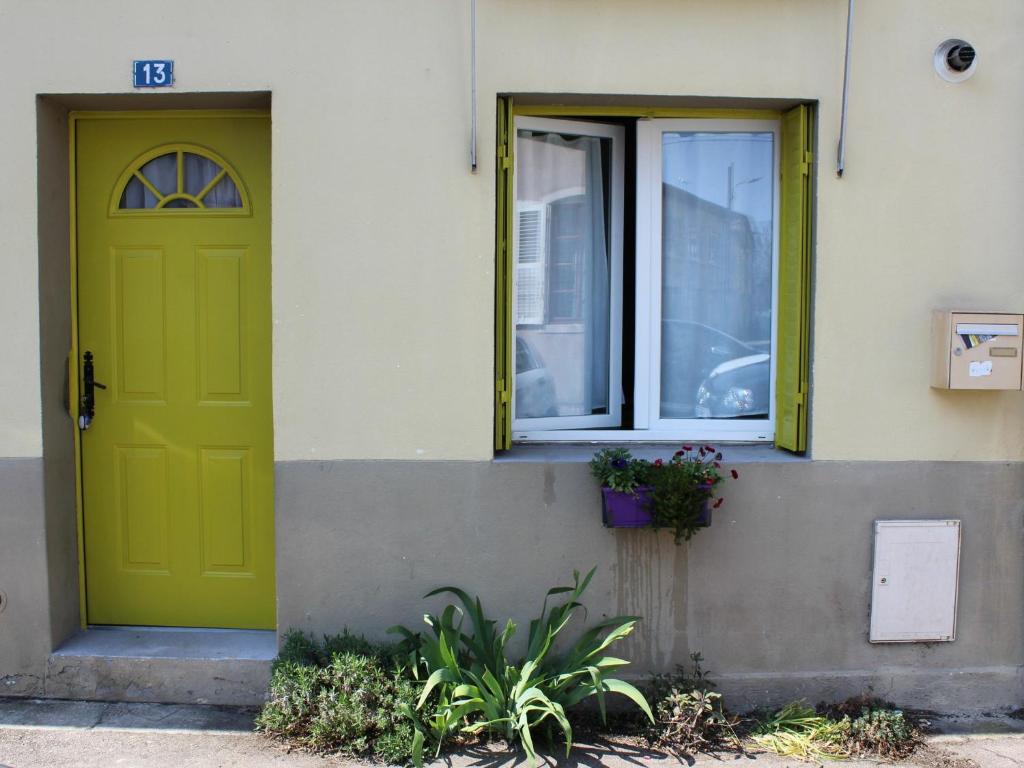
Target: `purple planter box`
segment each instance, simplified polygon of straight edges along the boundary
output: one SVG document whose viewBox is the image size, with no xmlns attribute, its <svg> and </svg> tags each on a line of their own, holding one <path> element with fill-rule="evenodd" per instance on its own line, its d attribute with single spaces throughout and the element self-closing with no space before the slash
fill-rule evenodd
<svg viewBox="0 0 1024 768">
<path fill-rule="evenodd" d="M 652 516 L 648 506 L 650 487 L 640 486 L 632 493 L 617 491 L 602 486 L 602 517 L 605 527 L 630 528 L 649 527 L 652 523 Z M 698 527 L 710 527 L 712 511 L 706 500 L 698 518 Z"/>
<path fill-rule="evenodd" d="M 652 519 L 648 506 L 650 487 L 643 486 L 637 488 L 634 493 L 616 491 L 606 487 L 602 487 L 603 504 L 603 522 L 606 527 L 647 527 L 651 525 Z"/>
</svg>

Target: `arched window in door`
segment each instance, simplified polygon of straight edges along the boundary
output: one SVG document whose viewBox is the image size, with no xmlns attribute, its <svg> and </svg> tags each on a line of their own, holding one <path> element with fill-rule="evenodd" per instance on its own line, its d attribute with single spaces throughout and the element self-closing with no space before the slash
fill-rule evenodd
<svg viewBox="0 0 1024 768">
<path fill-rule="evenodd" d="M 193 145 L 167 145 L 152 149 L 135 160 L 122 175 L 117 184 L 110 211 L 117 214 L 162 211 L 207 210 L 225 213 L 244 214 L 249 212 L 249 204 L 238 175 L 224 160 L 206 148 Z"/>
</svg>

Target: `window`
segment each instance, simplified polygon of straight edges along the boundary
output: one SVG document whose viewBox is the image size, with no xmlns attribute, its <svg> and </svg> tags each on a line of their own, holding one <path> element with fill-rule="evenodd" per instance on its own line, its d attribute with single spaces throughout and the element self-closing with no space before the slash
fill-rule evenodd
<svg viewBox="0 0 1024 768">
<path fill-rule="evenodd" d="M 222 160 L 203 148 L 191 145 L 167 145 L 150 151 L 133 161 L 117 184 L 111 212 L 119 214 L 203 209 L 207 210 L 218 209 L 225 213 L 237 213 L 246 207 L 236 176 Z"/>
<path fill-rule="evenodd" d="M 687 114 L 601 116 L 600 110 L 571 110 L 587 120 L 546 117 L 553 109 L 513 109 L 509 99 L 499 103 L 498 239 L 496 448 L 508 447 L 512 440 L 775 440 L 780 446 L 802 451 L 806 438 L 809 235 L 810 108 L 803 105 L 785 113 Z M 516 366 L 510 365 L 514 336 Z"/>
</svg>

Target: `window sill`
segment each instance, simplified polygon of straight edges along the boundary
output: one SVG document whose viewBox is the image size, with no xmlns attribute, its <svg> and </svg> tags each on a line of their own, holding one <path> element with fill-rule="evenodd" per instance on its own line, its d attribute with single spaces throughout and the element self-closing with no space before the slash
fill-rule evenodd
<svg viewBox="0 0 1024 768">
<path fill-rule="evenodd" d="M 604 448 L 621 446 L 629 449 L 634 457 L 652 460 L 658 458 L 667 459 L 678 446 L 678 442 L 668 443 L 600 443 L 549 443 L 515 444 L 509 449 L 495 455 L 493 461 L 497 463 L 588 463 L 596 451 Z M 714 443 L 724 453 L 724 462 L 728 464 L 757 463 L 785 463 L 810 461 L 810 457 L 796 455 L 768 444 L 731 444 L 719 441 Z"/>
</svg>

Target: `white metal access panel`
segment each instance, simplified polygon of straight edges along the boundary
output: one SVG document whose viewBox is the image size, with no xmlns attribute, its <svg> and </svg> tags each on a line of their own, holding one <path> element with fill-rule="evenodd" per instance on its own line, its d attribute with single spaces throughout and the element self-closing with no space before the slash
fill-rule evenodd
<svg viewBox="0 0 1024 768">
<path fill-rule="evenodd" d="M 874 567 L 870 631 L 870 642 L 929 642 L 954 641 L 959 578 L 960 520 L 889 520 L 875 522 Z"/>
</svg>

